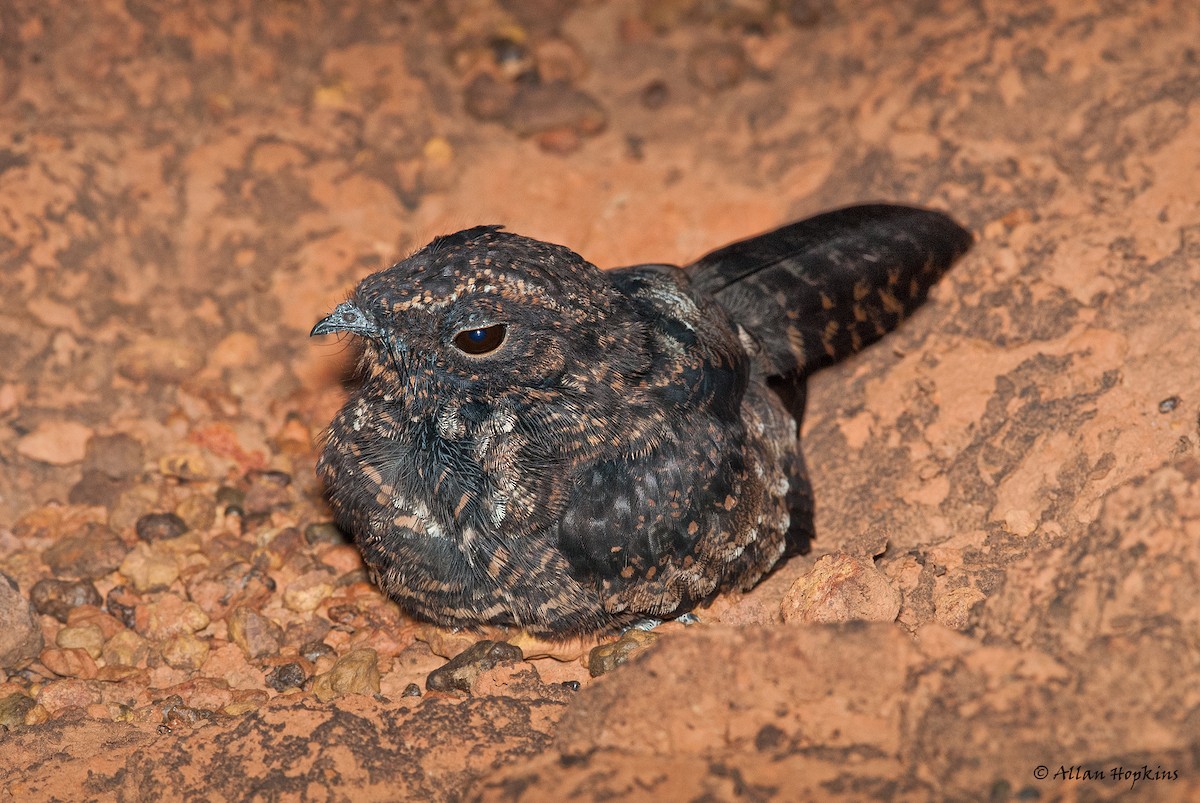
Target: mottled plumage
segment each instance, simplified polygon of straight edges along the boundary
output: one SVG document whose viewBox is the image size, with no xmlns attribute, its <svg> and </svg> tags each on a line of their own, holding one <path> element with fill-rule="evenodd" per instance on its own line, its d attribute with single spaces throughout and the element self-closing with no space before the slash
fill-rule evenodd
<svg viewBox="0 0 1200 803">
<path fill-rule="evenodd" d="M 676 617 L 725 589 L 749 589 L 787 555 L 806 550 L 812 533 L 812 497 L 798 438 L 806 375 L 880 338 L 922 302 L 932 284 L 971 243 L 971 235 L 940 213 L 894 206 L 863 206 L 827 213 L 718 250 L 687 267 L 644 265 L 603 272 L 563 247 L 482 226 L 437 239 L 408 259 L 361 281 L 351 298 L 314 327 L 313 334 L 352 332 L 363 340 L 360 383 L 330 427 L 318 469 L 340 526 L 353 535 L 378 585 L 415 616 L 444 626 L 508 625 L 548 638 L 615 629 L 642 618 Z"/>
</svg>

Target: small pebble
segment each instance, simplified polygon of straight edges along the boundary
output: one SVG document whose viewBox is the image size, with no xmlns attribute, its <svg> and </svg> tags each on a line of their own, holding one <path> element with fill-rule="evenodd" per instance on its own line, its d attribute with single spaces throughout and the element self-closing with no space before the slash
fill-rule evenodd
<svg viewBox="0 0 1200 803">
<path fill-rule="evenodd" d="M 84 649 L 55 647 L 44 649 L 39 656 L 40 661 L 48 670 L 61 677 L 91 679 L 96 677 L 98 671 L 95 659 Z"/>
<path fill-rule="evenodd" d="M 409 683 L 404 689 L 401 696 L 406 697 L 418 697 L 422 696 L 422 692 L 420 686 L 415 683 Z"/>
<path fill-rule="evenodd" d="M 192 377 L 203 368 L 205 357 L 198 343 L 178 338 L 145 335 L 117 351 L 116 368 L 120 374 L 135 381 L 148 380 L 169 384 L 176 384 Z"/>
<path fill-rule="evenodd" d="M 286 473 L 279 471 L 256 471 L 249 475 L 250 484 L 245 496 L 244 505 L 246 512 L 251 515 L 268 513 L 272 511 L 290 506 L 294 500 L 291 488 L 292 478 Z"/>
<path fill-rule="evenodd" d="M 20 594 L 18 584 L 6 574 L 0 571 L 0 669 L 19 669 L 40 654 L 44 643 L 41 629 L 36 620 L 30 603 Z"/>
<path fill-rule="evenodd" d="M 74 626 L 68 626 L 60 629 L 55 640 L 58 646 L 65 649 L 84 649 L 92 659 L 100 658 L 105 640 L 105 636 L 99 627 L 93 623 Z"/>
<path fill-rule="evenodd" d="M 100 605 L 103 601 L 95 587 L 90 581 L 74 580 L 61 580 L 48 578 L 38 581 L 30 590 L 30 600 L 35 610 L 39 613 L 51 616 L 65 623 L 71 610 L 82 605 Z"/>
<path fill-rule="evenodd" d="M 123 630 L 105 642 L 102 652 L 102 657 L 108 666 L 136 667 L 145 665 L 150 653 L 150 647 L 145 639 L 132 630 Z"/>
<path fill-rule="evenodd" d="M 1177 396 L 1171 396 L 1161 401 L 1158 406 L 1159 413 L 1166 414 L 1175 410 L 1181 399 Z"/>
<path fill-rule="evenodd" d="M 185 600 L 176 594 L 163 594 L 159 599 L 144 605 L 137 619 L 137 629 L 140 634 L 153 640 L 163 640 L 181 633 L 194 633 L 207 627 L 211 618 L 197 605 L 193 602 Z"/>
<path fill-rule="evenodd" d="M 188 531 L 188 526 L 182 518 L 174 513 L 151 513 L 139 518 L 135 525 L 136 534 L 143 542 L 153 542 L 178 538 Z"/>
<path fill-rule="evenodd" d="M 652 110 L 657 110 L 663 107 L 669 100 L 670 94 L 668 85 L 663 80 L 654 80 L 645 86 L 640 93 L 640 101 L 645 108 Z"/>
<path fill-rule="evenodd" d="M 216 716 L 216 711 L 185 705 L 181 697 L 173 695 L 162 703 L 162 710 L 163 724 L 169 728 L 173 728 L 185 725 L 192 727 L 213 720 Z"/>
<path fill-rule="evenodd" d="M 333 522 L 319 522 L 310 524 L 304 529 L 304 539 L 310 546 L 321 543 L 338 544 L 346 544 L 350 541 Z"/>
<path fill-rule="evenodd" d="M 798 27 L 805 28 L 815 27 L 821 20 L 820 0 L 791 0 L 786 7 L 786 13 L 789 20 Z"/>
<path fill-rule="evenodd" d="M 805 575 L 796 580 L 785 595 L 779 608 L 784 622 L 829 623 L 861 620 L 887 622 L 894 621 L 899 614 L 901 598 L 885 575 L 879 571 L 869 557 L 844 554 L 823 556 Z"/>
<path fill-rule="evenodd" d="M 480 73 L 468 84 L 464 92 L 464 102 L 467 113 L 472 117 L 481 121 L 495 121 L 504 118 L 508 113 L 514 99 L 516 90 L 510 83 L 503 82 L 486 73 Z"/>
<path fill-rule="evenodd" d="M 208 530 L 216 521 L 217 505 L 215 499 L 206 494 L 198 493 L 187 497 L 177 506 L 174 512 L 177 517 L 182 520 L 189 530 Z"/>
<path fill-rule="evenodd" d="M 207 479 L 210 473 L 207 462 L 202 455 L 192 452 L 167 455 L 160 459 L 158 467 L 160 472 L 163 476 L 170 477 L 186 482 L 193 482 Z"/>
<path fill-rule="evenodd" d="M 490 43 L 494 61 L 503 76 L 510 80 L 514 80 L 533 69 L 533 59 L 523 43 L 506 36 L 496 36 Z"/>
<path fill-rule="evenodd" d="M 151 549 L 148 544 L 140 543 L 123 560 L 119 570 L 130 582 L 134 588 L 140 592 L 163 589 L 171 585 L 179 576 L 179 566 L 175 556 L 161 551 Z"/>
<path fill-rule="evenodd" d="M 597 677 L 609 672 L 650 647 L 660 638 L 659 634 L 650 631 L 631 629 L 621 635 L 617 641 L 599 645 L 592 649 L 588 658 L 588 670 L 591 677 Z"/>
<path fill-rule="evenodd" d="M 42 552 L 42 559 L 56 576 L 89 579 L 100 578 L 117 569 L 130 549 L 110 527 L 95 523 L 88 523 L 81 532 L 66 535 Z"/>
<path fill-rule="evenodd" d="M 273 669 L 266 677 L 266 684 L 279 693 L 289 689 L 302 688 L 307 679 L 305 672 L 299 664 L 294 662 L 289 662 Z"/>
<path fill-rule="evenodd" d="M 591 135 L 603 130 L 607 122 L 607 114 L 601 105 L 590 95 L 569 85 L 560 82 L 520 87 L 505 122 L 509 128 L 519 135 L 526 136 L 547 132 L 567 130 L 576 135 Z"/>
<path fill-rule="evenodd" d="M 106 596 L 104 606 L 108 612 L 121 622 L 128 628 L 134 628 L 136 607 L 141 601 L 140 597 L 130 590 L 127 586 L 119 585 L 111 589 Z"/>
<path fill-rule="evenodd" d="M 282 639 L 282 628 L 277 624 L 266 617 L 244 606 L 235 607 L 227 616 L 226 620 L 230 640 L 240 647 L 249 659 L 278 654 Z"/>
<path fill-rule="evenodd" d="M 6 730 L 12 730 L 24 724 L 26 715 L 37 704 L 35 698 L 19 693 L 12 693 L 0 699 L 0 733 Z"/>
<path fill-rule="evenodd" d="M 307 660 L 314 663 L 322 657 L 333 654 L 334 650 L 328 645 L 322 641 L 318 640 L 312 640 L 302 645 L 299 651 L 301 656 Z"/>
<path fill-rule="evenodd" d="M 744 78 L 747 71 L 748 63 L 745 52 L 740 45 L 730 42 L 701 44 L 691 51 L 688 62 L 689 76 L 693 83 L 706 91 L 715 92 L 730 89 L 738 85 Z"/>
<path fill-rule="evenodd" d="M 538 77 L 543 83 L 562 82 L 575 82 L 582 78 L 587 71 L 587 64 L 575 46 L 561 38 L 550 38 L 538 43 L 535 49 L 535 56 Z"/>
<path fill-rule="evenodd" d="M 180 633 L 162 643 L 160 650 L 164 661 L 171 667 L 186 671 L 195 671 L 203 665 L 210 652 L 210 641 L 191 633 Z"/>
<path fill-rule="evenodd" d="M 101 610 L 98 606 L 90 604 L 76 607 L 69 612 L 66 622 L 67 626 L 94 626 L 99 629 L 104 638 L 107 639 L 124 629 L 123 623 L 115 617 Z"/>
<path fill-rule="evenodd" d="M 217 490 L 215 496 L 216 507 L 223 513 L 229 513 L 232 508 L 238 511 L 244 511 L 245 493 L 239 489 L 229 486 L 220 486 Z"/>
<path fill-rule="evenodd" d="M 290 610 L 299 613 L 311 612 L 317 608 L 323 600 L 329 597 L 334 591 L 334 578 L 330 573 L 321 571 L 313 571 L 302 575 L 294 580 L 284 589 L 283 598 L 284 605 Z"/>
<path fill-rule="evenodd" d="M 46 464 L 63 466 L 82 462 L 85 456 L 86 445 L 93 435 L 92 429 L 79 422 L 67 420 L 53 420 L 40 422 L 33 431 L 20 438 L 15 445 L 17 453 L 32 460 Z"/>
<path fill-rule="evenodd" d="M 520 648 L 506 642 L 499 642 L 488 640 L 481 640 L 457 655 L 444 665 L 429 674 L 426 681 L 426 688 L 431 691 L 469 693 L 476 678 L 484 672 L 500 664 L 520 662 L 525 658 Z"/>
<path fill-rule="evenodd" d="M 80 480 L 72 486 L 68 493 L 68 501 L 72 504 L 95 506 L 108 506 L 112 500 L 117 498 L 128 488 L 128 481 L 112 478 L 99 471 L 92 469 L 85 469 L 82 473 Z"/>
<path fill-rule="evenodd" d="M 356 694 L 371 695 L 380 693 L 380 675 L 377 664 L 378 658 L 376 651 L 369 648 L 360 648 L 352 651 L 338 660 L 328 672 L 315 676 L 313 683 L 313 694 L 323 703 L 345 694 Z"/>
<path fill-rule="evenodd" d="M 144 448 L 138 440 L 126 434 L 94 435 L 87 443 L 83 466 L 84 471 L 95 470 L 112 479 L 124 479 L 133 477 L 141 472 L 145 459 Z"/>
<path fill-rule="evenodd" d="M 85 710 L 91 705 L 102 702 L 100 683 L 92 679 L 65 677 L 58 680 L 51 681 L 43 685 L 37 696 L 38 703 L 43 706 L 53 715 L 71 707 Z"/>
<path fill-rule="evenodd" d="M 951 629 L 962 631 L 967 629 L 971 623 L 972 612 L 977 604 L 986 598 L 983 592 L 971 586 L 964 586 L 941 593 L 934 599 L 935 613 L 935 618 L 937 622 Z"/>
</svg>

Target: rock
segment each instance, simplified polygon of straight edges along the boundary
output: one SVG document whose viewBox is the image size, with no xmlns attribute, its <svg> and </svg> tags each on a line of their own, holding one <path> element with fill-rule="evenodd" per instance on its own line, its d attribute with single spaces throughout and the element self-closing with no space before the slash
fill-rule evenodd
<svg viewBox="0 0 1200 803">
<path fill-rule="evenodd" d="M 183 699 L 180 695 L 172 695 L 159 703 L 161 709 L 162 723 L 170 728 L 182 726 L 193 727 L 197 725 L 209 722 L 216 718 L 217 712 L 211 709 L 185 705 Z"/>
<path fill-rule="evenodd" d="M 963 586 L 945 592 L 937 596 L 934 601 L 935 609 L 935 618 L 938 623 L 955 630 L 965 630 L 971 625 L 971 614 L 974 607 L 977 603 L 985 599 L 983 592 L 971 586 Z"/>
<path fill-rule="evenodd" d="M 669 87 L 663 80 L 654 80 L 645 86 L 640 93 L 640 101 L 645 108 L 652 110 L 657 110 L 663 107 L 668 101 L 670 97 Z"/>
<path fill-rule="evenodd" d="M 80 578 L 90 580 L 102 577 L 117 569 L 130 550 L 112 529 L 101 524 L 89 523 L 82 532 L 67 535 L 42 552 L 42 559 L 56 576 Z"/>
<path fill-rule="evenodd" d="M 588 659 L 589 674 L 593 677 L 598 677 L 611 671 L 634 656 L 643 652 L 653 645 L 660 637 L 658 633 L 636 629 L 630 629 L 614 642 L 598 645 L 590 651 Z"/>
<path fill-rule="evenodd" d="M 102 649 L 102 656 L 105 662 L 109 666 L 137 667 L 145 665 L 150 654 L 150 646 L 145 639 L 132 630 L 123 630 L 106 641 Z"/>
<path fill-rule="evenodd" d="M 587 64 L 577 48 L 569 41 L 554 37 L 540 41 L 536 46 L 534 55 L 538 77 L 542 83 L 573 83 L 581 79 L 587 71 Z"/>
<path fill-rule="evenodd" d="M 111 478 L 99 471 L 88 469 L 83 471 L 80 480 L 72 486 L 68 493 L 68 502 L 72 504 L 95 506 L 109 506 L 128 486 L 128 482 Z"/>
<path fill-rule="evenodd" d="M 349 544 L 335 544 L 321 551 L 318 556 L 319 561 L 333 570 L 340 576 L 363 569 L 364 565 L 360 553 L 357 548 Z"/>
<path fill-rule="evenodd" d="M 308 678 L 300 664 L 295 662 L 290 662 L 277 667 L 266 676 L 266 684 L 279 693 L 289 689 L 297 689 L 302 687 Z"/>
<path fill-rule="evenodd" d="M 144 515 L 153 511 L 158 505 L 158 493 L 148 485 L 137 484 L 121 492 L 115 503 L 110 503 L 108 522 L 109 527 L 119 534 L 132 531 L 136 525 L 136 521 Z"/>
<path fill-rule="evenodd" d="M 380 690 L 380 675 L 377 664 L 377 653 L 371 649 L 356 649 L 339 659 L 329 671 L 315 677 L 313 683 L 313 694 L 323 703 L 345 694 L 378 694 Z"/>
<path fill-rule="evenodd" d="M 66 649 L 84 649 L 92 659 L 100 658 L 105 640 L 105 636 L 99 626 L 90 623 L 81 625 L 63 627 L 56 635 L 56 644 L 60 647 Z"/>
<path fill-rule="evenodd" d="M 184 632 L 178 634 L 164 642 L 160 649 L 164 661 L 173 668 L 189 671 L 197 670 L 206 662 L 210 649 L 210 644 L 208 640 L 197 636 L 193 633 Z"/>
<path fill-rule="evenodd" d="M 796 581 L 788 591 L 779 607 L 784 622 L 832 623 L 859 620 L 889 622 L 896 620 L 900 607 L 900 596 L 888 580 L 875 566 L 873 561 L 866 557 L 839 554 L 822 556 L 810 571 Z"/>
<path fill-rule="evenodd" d="M 288 507 L 295 501 L 291 487 L 292 479 L 287 473 L 279 471 L 255 471 L 250 474 L 250 485 L 245 494 L 244 507 L 248 514 L 264 514 L 279 509 Z"/>
<path fill-rule="evenodd" d="M 185 524 L 189 530 L 206 530 L 214 525 L 216 520 L 217 506 L 216 500 L 208 494 L 198 493 L 187 497 L 177 506 L 174 512 Z"/>
<path fill-rule="evenodd" d="M 73 627 L 90 625 L 98 628 L 106 640 L 122 630 L 126 626 L 115 617 L 101 610 L 93 604 L 77 606 L 68 613 L 66 624 Z"/>
<path fill-rule="evenodd" d="M 30 600 L 33 607 L 38 613 L 49 615 L 65 623 L 72 609 L 82 605 L 99 606 L 103 600 L 93 584 L 87 581 L 48 579 L 39 580 L 30 590 Z"/>
<path fill-rule="evenodd" d="M 300 647 L 299 654 L 307 660 L 314 663 L 323 657 L 334 654 L 334 650 L 322 641 L 314 639 L 305 643 Z"/>
<path fill-rule="evenodd" d="M 281 565 L 291 556 L 305 546 L 304 539 L 298 528 L 294 527 L 285 527 L 272 536 L 266 546 L 266 551 L 273 558 L 272 566 Z M 356 552 L 353 547 L 346 547 Z"/>
<path fill-rule="evenodd" d="M 65 678 L 45 683 L 37 697 L 37 702 L 53 714 L 68 708 L 86 709 L 90 705 L 102 702 L 102 695 L 98 681 L 80 678 Z"/>
<path fill-rule="evenodd" d="M 24 724 L 26 715 L 37 704 L 35 699 L 24 694 L 18 693 L 13 693 L 0 698 L 0 733 L 14 729 Z"/>
<path fill-rule="evenodd" d="M 152 549 L 148 544 L 139 543 L 129 553 L 120 565 L 120 573 L 128 579 L 135 589 L 141 592 L 163 589 L 171 585 L 179 576 L 178 562 L 174 556 L 165 552 Z"/>
<path fill-rule="evenodd" d="M 159 459 L 158 470 L 163 476 L 175 478 L 184 482 L 194 482 L 206 479 L 210 476 L 211 470 L 207 461 L 202 454 L 195 452 L 183 452 L 166 455 Z"/>
<path fill-rule="evenodd" d="M 127 434 L 119 433 L 111 435 L 95 435 L 87 442 L 83 464 L 83 471 L 96 471 L 113 480 L 127 479 L 136 476 L 142 471 L 145 460 L 144 448 L 140 442 Z"/>
<path fill-rule="evenodd" d="M 6 574 L 0 571 L 0 669 L 19 669 L 38 656 L 44 644 L 42 632 L 35 618 L 31 604 L 20 594 L 18 584 Z"/>
<path fill-rule="evenodd" d="M 245 497 L 244 491 L 231 486 L 222 485 L 216 490 L 215 500 L 218 510 L 224 513 L 228 513 L 235 510 L 240 512 L 244 511 Z"/>
<path fill-rule="evenodd" d="M 16 451 L 23 456 L 36 461 L 53 465 L 69 465 L 81 462 L 85 457 L 87 441 L 93 436 L 93 429 L 79 422 L 67 420 L 41 421 L 34 430 L 18 440 L 16 446 Z"/>
<path fill-rule="evenodd" d="M 464 99 L 466 111 L 477 120 L 486 121 L 502 120 L 509 112 L 517 90 L 510 82 L 500 81 L 490 74 L 482 73 L 474 78 L 466 87 Z"/>
<path fill-rule="evenodd" d="M 514 98 L 505 120 L 507 126 L 520 136 L 528 136 L 544 132 L 568 130 L 578 135 L 591 135 L 602 131 L 607 123 L 607 115 L 602 106 L 587 93 L 563 83 L 521 85 Z"/>
<path fill-rule="evenodd" d="M 76 647 L 68 648 L 55 647 L 44 649 L 41 653 L 39 659 L 44 666 L 52 672 L 62 677 L 70 677 L 92 679 L 97 676 L 98 669 L 94 658 L 84 649 Z"/>
<path fill-rule="evenodd" d="M 689 77 L 695 85 L 709 92 L 715 92 L 736 87 L 744 78 L 749 67 L 745 51 L 739 44 L 728 42 L 703 44 L 698 46 L 689 53 L 688 62 Z"/>
<path fill-rule="evenodd" d="M 333 522 L 316 522 L 308 525 L 304 530 L 304 539 L 308 544 L 313 545 L 320 543 L 339 544 L 349 544 L 349 540 Z"/>
<path fill-rule="evenodd" d="M 105 599 L 105 607 L 111 615 L 121 622 L 124 626 L 131 629 L 135 626 L 136 618 L 136 607 L 142 602 L 141 598 L 126 586 L 120 585 L 110 589 Z"/>
<path fill-rule="evenodd" d="M 144 335 L 121 349 L 116 353 L 116 370 L 126 378 L 137 381 L 153 380 L 174 384 L 190 378 L 203 367 L 204 357 L 198 345 L 179 338 Z"/>
<path fill-rule="evenodd" d="M 316 609 L 324 599 L 328 598 L 333 592 L 335 587 L 335 579 L 328 571 L 312 571 L 299 576 L 285 587 L 283 595 L 284 605 L 290 610 L 300 613 L 310 612 Z"/>
<path fill-rule="evenodd" d="M 142 635 L 152 640 L 164 640 L 182 633 L 194 633 L 208 626 L 210 618 L 198 605 L 175 594 L 165 594 L 157 600 L 139 607 L 137 614 L 136 630 Z"/>
<path fill-rule="evenodd" d="M 509 664 L 518 662 L 525 659 L 520 648 L 506 642 L 482 640 L 457 655 L 444 665 L 429 674 L 426 681 L 426 688 L 431 691 L 469 693 L 477 678 L 480 674 L 501 664 Z"/>
<path fill-rule="evenodd" d="M 135 525 L 135 530 L 139 539 L 147 543 L 177 538 L 188 532 L 189 528 L 184 520 L 175 513 L 150 513 L 139 518 Z"/>
<path fill-rule="evenodd" d="M 252 688 L 261 687 L 263 683 L 262 669 L 250 664 L 241 648 L 231 642 L 215 641 L 210 646 L 210 652 L 199 674 L 208 678 L 219 678 L 229 686 L 236 688 Z"/>
<path fill-rule="evenodd" d="M 244 652 L 248 658 L 256 658 L 268 655 L 276 655 L 279 651 L 283 635 L 282 628 L 271 620 L 242 605 L 233 609 L 226 618 L 230 640 L 237 644 Z"/>
<path fill-rule="evenodd" d="M 579 133 L 567 126 L 536 133 L 534 138 L 540 148 L 547 152 L 562 155 L 567 155 L 577 150 L 582 144 L 582 139 Z"/>
</svg>

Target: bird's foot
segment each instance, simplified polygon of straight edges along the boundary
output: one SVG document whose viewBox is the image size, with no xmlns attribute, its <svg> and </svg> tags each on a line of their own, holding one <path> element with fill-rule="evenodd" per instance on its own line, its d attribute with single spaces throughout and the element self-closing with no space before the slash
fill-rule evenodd
<svg viewBox="0 0 1200 803">
<path fill-rule="evenodd" d="M 620 631 L 622 635 L 632 630 L 653 631 L 666 620 L 646 617 L 638 620 L 627 626 Z M 675 621 L 686 626 L 697 624 L 701 621 L 694 613 L 688 612 L 675 617 L 673 621 Z"/>
</svg>

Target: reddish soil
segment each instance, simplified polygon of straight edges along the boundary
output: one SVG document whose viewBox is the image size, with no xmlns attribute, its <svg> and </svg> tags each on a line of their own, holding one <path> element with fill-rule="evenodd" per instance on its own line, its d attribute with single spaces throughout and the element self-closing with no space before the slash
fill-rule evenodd
<svg viewBox="0 0 1200 803">
<path fill-rule="evenodd" d="M 1200 53 L 1200 6 L 1186 0 L 890 3 L 841 0 L 478 0 L 326 3 L 7 3 L 0 4 L 0 679 L 0 800 L 482 800 L 1113 799 L 1200 800 Z M 803 438 L 818 501 L 816 546 L 755 589 L 701 611 L 702 624 L 592 652 L 582 643 L 552 658 L 512 633 L 527 658 L 485 644 L 466 668 L 435 671 L 482 636 L 443 633 L 411 623 L 369 584 L 356 553 L 333 528 L 312 471 L 321 432 L 344 397 L 348 350 L 305 335 L 363 275 L 397 260 L 438 234 L 483 222 L 570 246 L 604 268 L 642 261 L 684 262 L 731 240 L 829 208 L 873 199 L 945 208 L 977 233 L 978 243 L 900 333 L 812 381 Z M 587 665 L 617 651 L 629 660 L 595 679 Z"/>
</svg>

